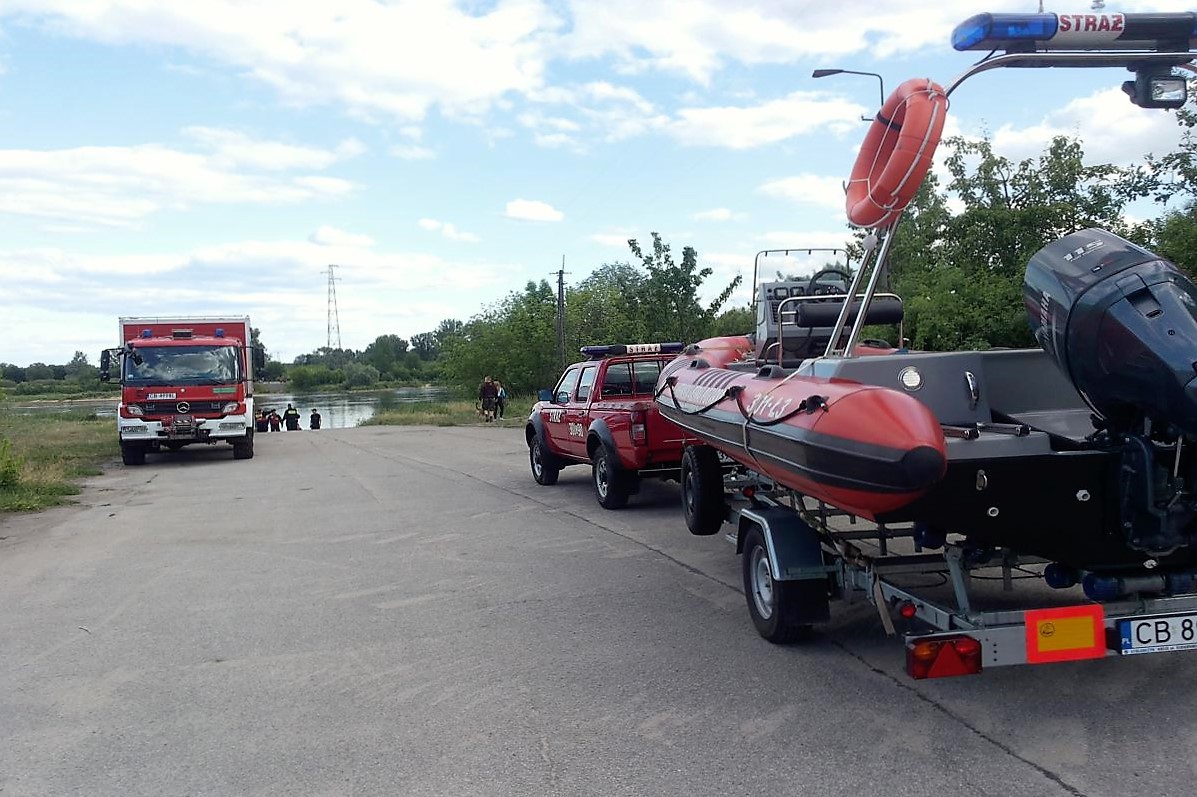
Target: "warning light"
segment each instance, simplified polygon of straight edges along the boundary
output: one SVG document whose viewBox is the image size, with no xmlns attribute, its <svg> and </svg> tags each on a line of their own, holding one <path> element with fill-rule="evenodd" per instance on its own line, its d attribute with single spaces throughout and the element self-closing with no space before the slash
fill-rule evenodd
<svg viewBox="0 0 1197 797">
<path fill-rule="evenodd" d="M 913 602 L 909 601 L 903 601 L 898 607 L 899 615 L 904 619 L 911 619 L 915 617 L 917 613 L 917 608 Z"/>
<path fill-rule="evenodd" d="M 982 13 L 974 16 L 957 26 L 952 35 L 953 47 L 958 50 L 1002 50 L 1018 52 L 1033 52 L 1047 50 L 1119 49 L 1136 50 L 1187 51 L 1197 36 L 1197 14 L 1190 12 L 1169 13 L 1009 14 Z"/>
<path fill-rule="evenodd" d="M 583 347 L 579 350 L 590 359 L 600 359 L 610 356 L 616 356 L 661 353 L 681 353 L 685 344 L 678 342 L 662 343 L 622 344 L 587 346 Z"/>
<path fill-rule="evenodd" d="M 962 635 L 921 640 L 907 646 L 907 672 L 913 679 L 925 679 L 977 674 L 982 671 L 982 653 L 983 647 L 979 641 L 971 637 Z"/>
</svg>

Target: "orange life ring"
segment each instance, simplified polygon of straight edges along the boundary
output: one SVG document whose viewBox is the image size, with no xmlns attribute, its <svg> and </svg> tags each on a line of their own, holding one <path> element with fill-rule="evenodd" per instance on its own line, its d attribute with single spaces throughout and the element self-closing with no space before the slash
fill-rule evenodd
<svg viewBox="0 0 1197 797">
<path fill-rule="evenodd" d="M 874 119 L 858 154 L 847 188 L 847 218 L 854 226 L 877 227 L 894 221 L 914 197 L 929 169 L 944 126 L 948 99 L 942 88 L 929 79 L 922 78 L 905 81 L 892 93 Z"/>
</svg>

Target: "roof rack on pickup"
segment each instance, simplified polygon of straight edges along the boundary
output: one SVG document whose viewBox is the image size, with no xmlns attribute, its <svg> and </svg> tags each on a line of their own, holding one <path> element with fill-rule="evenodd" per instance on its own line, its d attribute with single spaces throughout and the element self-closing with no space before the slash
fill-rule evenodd
<svg viewBox="0 0 1197 797">
<path fill-rule="evenodd" d="M 680 353 L 684 347 L 684 343 L 678 342 L 658 343 L 620 344 L 587 346 L 581 347 L 580 352 L 591 360 L 597 360 L 612 356 L 618 356 L 642 354 L 669 353 Z"/>
</svg>

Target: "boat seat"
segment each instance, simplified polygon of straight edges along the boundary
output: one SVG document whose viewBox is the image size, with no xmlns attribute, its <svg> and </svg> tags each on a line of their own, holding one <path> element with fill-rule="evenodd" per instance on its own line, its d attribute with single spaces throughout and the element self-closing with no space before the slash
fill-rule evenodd
<svg viewBox="0 0 1197 797">
<path fill-rule="evenodd" d="M 782 312 L 782 323 L 778 325 L 782 334 L 782 363 L 792 367 L 811 357 L 822 355 L 830 339 L 836 322 L 844 305 L 845 297 L 829 297 L 817 301 L 801 302 L 786 306 Z M 905 315 L 902 300 L 896 297 L 877 297 L 871 302 L 864 323 L 871 325 L 899 324 Z M 844 333 L 845 339 L 859 312 L 859 302 L 855 302 L 849 315 Z M 777 351 L 776 338 L 771 338 L 767 343 L 769 350 L 768 360 L 777 362 Z"/>
</svg>

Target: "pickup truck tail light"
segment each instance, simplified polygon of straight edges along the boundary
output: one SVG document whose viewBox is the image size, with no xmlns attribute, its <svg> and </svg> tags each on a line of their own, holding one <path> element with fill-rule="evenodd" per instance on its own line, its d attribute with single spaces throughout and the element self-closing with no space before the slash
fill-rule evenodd
<svg viewBox="0 0 1197 797">
<path fill-rule="evenodd" d="M 634 411 L 631 417 L 631 437 L 633 444 L 640 445 L 647 445 L 647 434 L 646 413 L 642 411 Z"/>
</svg>

